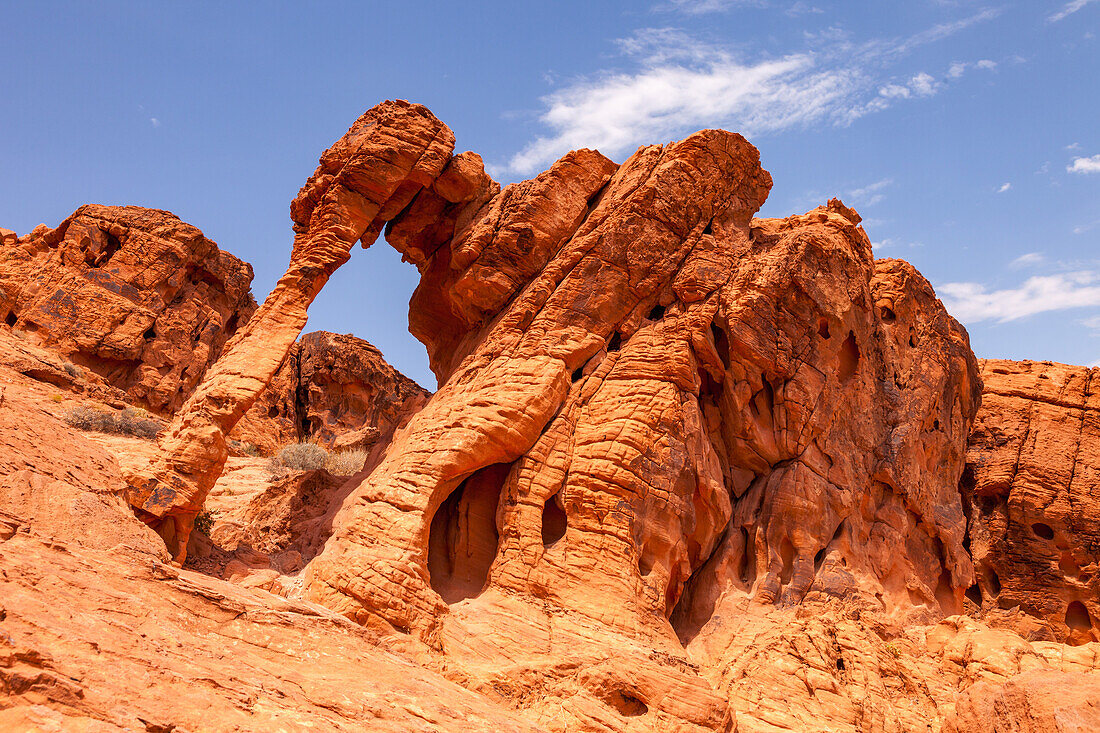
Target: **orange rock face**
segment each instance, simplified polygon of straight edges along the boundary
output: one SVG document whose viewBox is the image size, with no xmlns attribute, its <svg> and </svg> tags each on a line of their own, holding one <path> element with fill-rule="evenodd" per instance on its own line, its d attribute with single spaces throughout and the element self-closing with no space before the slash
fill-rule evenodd
<svg viewBox="0 0 1100 733">
<path fill-rule="evenodd" d="M 1025 635 L 1077 644 L 1100 640 L 1100 370 L 1049 363 L 984 360 L 981 367 L 985 388 L 983 404 L 971 438 L 964 488 L 970 503 L 970 543 L 977 570 L 977 587 L 970 592 L 976 602 L 997 617 L 1016 607 L 1038 621 L 1016 620 Z"/>
<path fill-rule="evenodd" d="M 1090 420 L 1091 388 L 1067 373 L 1049 398 L 1037 383 L 1021 389 L 1024 399 L 1070 411 L 1056 429 L 1022 433 L 1010 481 L 999 478 L 1020 406 L 987 404 L 967 451 L 983 384 L 965 332 L 945 311 L 926 280 L 906 262 L 874 259 L 858 215 L 838 201 L 786 219 L 753 219 L 772 185 L 755 149 L 738 134 L 708 129 L 666 146 L 645 146 L 620 166 L 591 150 L 574 151 L 532 180 L 500 189 L 471 152 L 452 156 L 453 134 L 422 106 L 386 102 L 369 111 L 332 147 L 292 205 L 296 239 L 288 272 L 176 416 L 155 462 L 128 475 L 130 501 L 182 559 L 191 522 L 226 463 L 226 437 L 250 408 L 243 430 L 266 420 L 308 421 L 321 434 L 347 399 L 345 348 L 316 347 L 318 403 L 300 403 L 301 370 L 313 357 L 294 345 L 310 302 L 358 240 L 369 246 L 380 232 L 422 275 L 411 303 L 410 329 L 425 345 L 441 387 L 380 447 L 369 468 L 342 486 L 320 473 L 277 481 L 235 510 L 225 538 L 264 548 L 266 567 L 225 569 L 244 584 L 315 602 L 384 636 L 403 652 L 552 731 L 922 730 L 987 709 L 1021 697 L 1005 682 L 1031 670 L 1087 674 L 1100 667 L 1096 646 L 1063 647 L 1093 639 L 1089 536 L 1077 532 L 1082 500 L 1096 487 L 1078 438 L 1073 452 L 1060 430 Z M 1012 506 L 1031 435 L 1046 435 L 1069 453 L 1063 492 L 1040 475 Z M 1063 613 L 1059 635 L 1020 635 L 957 615 L 968 611 L 1005 626 L 990 604 L 1025 607 L 1040 626 Z M 1042 578 L 1013 526 L 1053 539 L 1061 579 Z M 272 380 L 294 383 L 295 405 L 272 408 L 260 394 Z M 1085 537 L 1074 577 L 1063 546 Z M 958 692 L 984 680 L 965 705 L 955 708 Z M 990 380 L 990 398 L 1020 396 Z"/>
<path fill-rule="evenodd" d="M 53 230 L 41 227 L 21 239 L 6 236 L 0 246 L 0 318 L 40 345 L 46 346 L 126 392 L 130 400 L 167 413 L 180 407 L 238 327 L 248 319 L 256 307 L 250 292 L 252 267 L 220 249 L 195 228 L 167 212 L 141 207 L 83 206 Z"/>
<path fill-rule="evenodd" d="M 414 196 L 438 177 L 449 161 L 454 143 L 453 133 L 423 106 L 388 101 L 366 112 L 339 142 L 323 154 L 319 165 L 290 207 L 295 224 L 295 242 L 288 269 L 255 315 L 241 329 L 180 411 L 162 440 L 162 455 L 154 464 L 129 477 L 130 501 L 167 541 L 178 563 L 183 561 L 192 524 L 229 456 L 225 438 L 274 377 L 306 323 L 306 310 L 333 271 L 347 260 L 356 241 L 371 244 L 388 220 L 404 209 Z"/>
<path fill-rule="evenodd" d="M 251 443 L 269 454 L 281 445 L 298 441 L 312 440 L 328 447 L 383 447 L 398 427 L 424 405 L 430 393 L 389 365 L 375 346 L 353 336 L 315 332 L 305 335 L 296 343 L 267 388 L 230 434 L 231 438 Z M 352 434 L 365 427 L 369 430 L 357 442 Z M 337 444 L 344 435 L 350 437 Z"/>
<path fill-rule="evenodd" d="M 645 147 L 619 167 L 590 151 L 573 152 L 535 179 L 494 193 L 489 182 L 459 211 L 426 189 L 388 226 L 387 239 L 422 271 L 409 322 L 425 344 L 442 387 L 396 436 L 378 467 L 346 499 L 325 549 L 305 570 L 309 597 L 361 622 L 412 631 L 445 654 L 474 687 L 504 684 L 490 637 L 510 639 L 506 656 L 545 698 L 562 700 L 562 726 L 584 728 L 636 719 L 643 728 L 721 729 L 731 718 L 730 702 L 700 675 L 682 646 L 723 620 L 740 599 L 791 605 L 811 596 L 856 598 L 899 619 L 932 619 L 959 611 L 973 571 L 964 547 L 965 519 L 957 488 L 981 384 L 965 333 L 944 311 L 925 280 L 904 262 L 874 260 L 858 216 L 838 202 L 786 220 L 751 220 L 771 186 L 754 148 L 736 134 L 706 130 L 672 145 Z"/>
</svg>

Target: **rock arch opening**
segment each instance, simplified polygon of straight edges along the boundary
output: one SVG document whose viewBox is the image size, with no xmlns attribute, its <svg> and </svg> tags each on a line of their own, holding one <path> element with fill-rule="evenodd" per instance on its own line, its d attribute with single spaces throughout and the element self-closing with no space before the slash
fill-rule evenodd
<svg viewBox="0 0 1100 733">
<path fill-rule="evenodd" d="M 843 343 L 839 354 L 838 377 L 841 383 L 846 383 L 851 380 L 857 370 L 860 357 L 860 351 L 853 331 L 849 331 L 847 336 Z"/>
<path fill-rule="evenodd" d="M 450 605 L 479 595 L 485 586 L 490 568 L 497 554 L 499 539 L 496 515 L 502 489 L 512 464 L 493 464 L 470 475 L 446 498 L 436 511 L 430 525 L 428 547 L 428 566 L 431 588 Z"/>
<path fill-rule="evenodd" d="M 560 502 L 560 494 L 556 494 L 547 500 L 543 508 L 541 530 L 543 546 L 548 548 L 564 537 L 567 527 L 567 516 Z"/>
</svg>

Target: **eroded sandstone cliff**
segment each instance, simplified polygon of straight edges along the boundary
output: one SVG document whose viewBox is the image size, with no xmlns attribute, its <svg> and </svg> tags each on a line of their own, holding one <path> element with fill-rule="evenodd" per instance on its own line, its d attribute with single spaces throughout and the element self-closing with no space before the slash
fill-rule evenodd
<svg viewBox="0 0 1100 733">
<path fill-rule="evenodd" d="M 364 636 L 550 731 L 988 730 L 991 725 L 1029 730 L 1097 717 L 1086 695 L 1100 671 L 1092 519 L 1100 472 L 1088 447 L 1096 411 L 1091 370 L 975 360 L 964 329 L 945 311 L 925 278 L 900 260 L 875 260 L 858 215 L 838 201 L 786 219 L 753 219 L 772 183 L 754 148 L 738 134 L 708 129 L 666 146 L 645 146 L 620 166 L 591 150 L 573 151 L 534 179 L 500 189 L 473 153 L 452 154 L 454 135 L 422 106 L 386 102 L 369 111 L 330 149 L 291 207 L 297 236 L 288 272 L 176 416 L 153 461 L 127 461 L 104 501 L 117 508 L 123 493 L 182 560 L 191 519 L 204 505 L 233 502 L 231 538 L 263 550 L 262 568 L 224 571 L 227 580 L 291 597 L 287 602 L 200 582 L 148 560 L 171 587 L 172 603 L 217 620 L 228 606 L 244 613 L 225 622 L 239 638 L 283 649 L 299 625 L 322 650 L 337 628 L 340 649 L 370 656 L 322 606 L 367 628 Z M 307 306 L 358 240 L 370 246 L 382 231 L 422 276 L 410 308 L 410 329 L 425 344 L 440 386 L 376 457 L 376 466 L 339 486 L 323 476 L 296 476 L 247 493 L 214 489 L 227 458 L 226 438 L 249 409 L 263 411 L 265 387 L 292 361 Z M 274 703 L 270 676 L 233 684 L 267 720 L 361 720 L 362 715 L 446 727 L 437 716 L 382 702 L 365 710 L 331 702 L 331 679 L 309 674 L 308 689 L 331 704 Z M 115 557 L 94 559 L 130 590 L 154 581 L 122 570 Z M 360 693 L 373 702 L 372 671 L 341 651 L 334 662 L 367 677 Z M 62 692 L 48 698 L 50 711 L 89 711 Z M 462 698 L 483 726 L 510 724 Z M 152 664 L 144 650 L 116 645 L 110 654 Z M 7 535 L 53 531 L 17 518 Z M 266 650 L 248 661 L 266 668 L 285 659 Z M 42 485 L 28 478 L 16 496 L 42 496 Z M 121 514 L 126 533 L 149 540 L 139 523 Z M 33 608 L 34 591 L 18 587 L 20 608 Z M 22 537 L 14 548 L 36 558 L 42 551 Z M 27 676 L 27 650 L 8 666 Z M 63 634 L 53 630 L 42 646 L 58 650 Z M 423 695 L 438 683 L 431 675 L 416 680 Z M 210 643 L 194 640 L 206 665 Z M 342 371 L 336 356 L 321 370 Z"/>
<path fill-rule="evenodd" d="M 85 205 L 52 230 L 42 225 L 23 238 L 8 237 L 0 247 L 0 318 L 38 344 L 46 346 L 125 392 L 130 400 L 160 412 L 171 412 L 180 407 L 240 325 L 249 319 L 256 306 L 250 291 L 252 267 L 220 249 L 197 228 L 164 211 L 131 206 L 119 207 Z"/>
</svg>

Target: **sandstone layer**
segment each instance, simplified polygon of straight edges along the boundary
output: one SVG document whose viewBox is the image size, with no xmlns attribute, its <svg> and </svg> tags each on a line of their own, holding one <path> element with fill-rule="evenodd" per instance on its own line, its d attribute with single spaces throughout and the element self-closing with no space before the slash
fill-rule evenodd
<svg viewBox="0 0 1100 733">
<path fill-rule="evenodd" d="M 971 437 L 963 489 L 970 506 L 970 547 L 978 570 L 976 586 L 969 592 L 973 600 L 993 617 L 1015 625 L 1029 638 L 1057 640 L 1072 644 L 1100 641 L 1100 370 L 1043 362 L 985 360 L 980 367 L 985 386 L 982 409 Z M 1028 616 L 1006 614 L 1016 608 Z"/>
<path fill-rule="evenodd" d="M 221 250 L 198 229 L 168 212 L 131 206 L 120 207 L 85 205 L 52 230 L 42 225 L 23 238 L 6 237 L 0 247 L 0 318 L 39 345 L 45 346 L 125 392 L 129 399 L 160 413 L 177 410 L 220 354 L 225 343 L 256 308 L 250 290 L 252 266 Z"/>
<path fill-rule="evenodd" d="M 327 447 L 351 447 L 354 437 L 338 442 L 339 438 L 367 429 L 354 446 L 368 449 L 384 447 L 398 427 L 423 406 L 430 393 L 389 365 L 376 347 L 359 338 L 320 331 L 304 335 L 291 349 L 282 365 L 253 406 L 230 433 L 228 437 L 252 444 L 268 454 L 275 452 L 279 446 L 300 441 L 312 441 Z"/>
</svg>

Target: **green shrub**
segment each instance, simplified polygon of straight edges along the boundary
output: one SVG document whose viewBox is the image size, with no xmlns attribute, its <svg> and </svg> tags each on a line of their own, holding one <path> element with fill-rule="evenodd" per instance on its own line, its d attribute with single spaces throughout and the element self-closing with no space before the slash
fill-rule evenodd
<svg viewBox="0 0 1100 733">
<path fill-rule="evenodd" d="M 78 380 L 83 380 L 84 376 L 83 371 L 76 365 L 68 361 L 63 361 L 62 368 L 71 378 Z"/>
<path fill-rule="evenodd" d="M 163 428 L 161 423 L 148 417 L 145 411 L 135 408 L 125 408 L 119 412 L 103 410 L 87 406 L 76 406 L 66 411 L 64 418 L 68 424 L 79 429 L 104 433 L 125 435 L 150 440 L 156 438 Z"/>
<path fill-rule="evenodd" d="M 204 510 L 195 517 L 193 528 L 208 536 L 209 538 L 213 525 L 216 520 L 218 513 L 216 510 Z"/>
<path fill-rule="evenodd" d="M 331 474 L 338 476 L 350 476 L 355 474 L 362 470 L 367 457 L 367 451 L 360 449 L 355 449 L 330 454 L 326 462 L 325 467 Z"/>
</svg>

